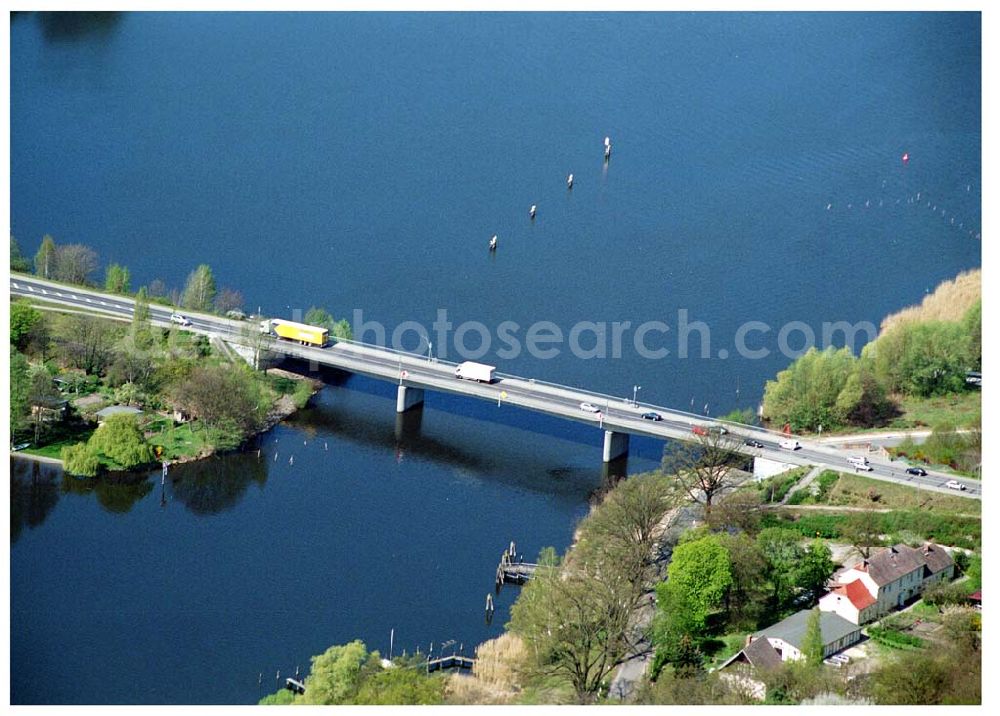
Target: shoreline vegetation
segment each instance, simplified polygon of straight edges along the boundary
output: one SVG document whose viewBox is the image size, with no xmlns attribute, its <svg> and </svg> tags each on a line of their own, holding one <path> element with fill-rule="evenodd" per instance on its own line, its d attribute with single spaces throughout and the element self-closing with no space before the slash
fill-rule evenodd
<svg viewBox="0 0 1000 716">
<path fill-rule="evenodd" d="M 47 235 L 32 262 L 22 255 L 15 239 L 11 237 L 11 270 L 60 282 L 133 298 L 136 304 L 132 319 L 88 314 L 27 299 L 12 300 L 10 316 L 11 456 L 61 463 L 66 473 L 87 478 L 104 473 L 119 475 L 165 463 L 189 462 L 241 448 L 305 406 L 323 385 L 316 380 L 270 367 L 269 339 L 261 338 L 261 370 L 255 370 L 224 345 L 174 325 L 164 328 L 151 325 L 148 305 L 155 303 L 186 311 L 217 314 L 244 321 L 242 294 L 230 288 L 217 289 L 210 266 L 200 264 L 189 276 L 183 290 L 169 289 L 158 279 L 132 292 L 129 268 L 114 263 L 106 267 L 103 285 L 91 280 L 98 268 L 96 252 L 81 244 L 58 245 Z M 332 335 L 350 338 L 350 325 L 334 319 L 324 308 L 312 307 L 306 318 L 330 329 Z M 248 332 L 257 327 L 248 321 Z"/>
<path fill-rule="evenodd" d="M 981 520 L 954 496 L 914 496 L 906 486 L 887 486 L 856 475 L 826 471 L 809 480 L 801 469 L 758 483 L 732 460 L 741 447 L 737 437 L 711 434 L 667 449 L 660 469 L 607 484 L 594 496 L 589 513 L 575 526 L 572 544 L 561 557 L 551 546 L 540 551 L 534 576 L 520 589 L 503 634 L 478 646 L 471 676 L 426 673 L 424 653 L 385 659 L 360 641 L 333 646 L 313 658 L 302 695 L 283 689 L 262 699 L 260 704 L 549 704 L 625 702 L 643 704 L 758 704 L 762 695 L 723 678 L 716 669 L 745 644 L 746 635 L 811 608 L 808 657 L 760 674 L 767 703 L 978 703 L 981 665 L 979 619 L 964 600 L 981 582 Z M 260 372 L 215 350 L 207 339 L 176 328 L 152 328 L 143 308 L 152 291 L 136 292 L 137 308 L 132 323 L 39 311 L 26 301 L 11 302 L 11 428 L 59 449 L 69 473 L 127 470 L 156 461 L 192 459 L 239 447 L 310 401 L 317 384 L 274 370 Z M 847 350 L 809 351 L 766 385 L 763 411 L 767 420 L 801 432 L 890 426 L 902 406 L 935 402 L 933 430 L 923 445 L 905 443 L 896 449 L 961 469 L 978 468 L 982 448 L 978 405 L 959 421 L 948 415 L 949 402 L 979 403 L 979 393 L 966 383 L 967 372 L 981 370 L 979 271 L 944 284 L 920 306 L 887 318 L 877 339 L 856 358 Z M 863 680 L 850 668 L 833 670 L 823 667 L 817 601 L 846 551 L 864 555 L 892 544 L 922 545 L 928 539 L 948 547 L 967 579 L 938 590 L 916 605 L 922 618 L 941 626 L 933 641 L 906 635 L 913 622 L 900 613 L 868 626 L 872 639 Z M 172 303 L 194 310 L 231 311 L 232 299 L 213 304 L 214 282 L 208 266 L 199 266 Z M 48 236 L 33 261 L 37 274 L 72 265 L 88 254 L 79 247 L 61 253 Z M 129 410 L 105 417 L 101 428 L 83 424 L 108 402 L 128 409 L 141 404 L 152 417 L 141 421 Z M 105 288 L 128 294 L 128 269 L 107 268 Z M 650 657 L 650 668 L 622 678 L 619 667 L 640 653 Z M 913 696 L 913 678 L 934 684 Z M 86 282 L 95 268 L 71 275 Z M 312 316 L 336 324 L 326 311 Z M 76 426 L 63 435 L 56 426 Z"/>
</svg>

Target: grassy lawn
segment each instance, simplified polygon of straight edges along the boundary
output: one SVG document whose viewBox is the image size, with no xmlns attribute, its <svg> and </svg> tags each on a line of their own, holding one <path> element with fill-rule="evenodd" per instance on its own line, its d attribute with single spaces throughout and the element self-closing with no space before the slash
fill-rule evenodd
<svg viewBox="0 0 1000 716">
<path fill-rule="evenodd" d="M 713 668 L 719 666 L 727 659 L 734 655 L 744 646 L 747 635 L 747 631 L 740 631 L 726 634 L 712 639 L 711 642 L 718 647 L 717 650 L 709 654 L 709 658 L 706 663 L 706 668 Z"/>
<path fill-rule="evenodd" d="M 795 468 L 773 476 L 756 483 L 749 482 L 748 486 L 755 488 L 758 492 L 763 503 L 777 503 L 781 501 L 792 487 L 808 473 L 811 468 L 806 466 Z"/>
<path fill-rule="evenodd" d="M 943 424 L 952 424 L 958 427 L 969 427 L 978 423 L 981 416 L 982 396 L 979 390 L 970 390 L 959 394 L 929 398 L 903 397 L 898 400 L 903 414 L 888 427 L 912 428 L 917 427 L 929 428 Z"/>
<path fill-rule="evenodd" d="M 145 431 L 158 433 L 149 437 L 148 440 L 151 444 L 163 446 L 163 457 L 168 460 L 184 457 L 193 457 L 209 446 L 206 440 L 207 436 L 204 430 L 192 431 L 191 423 L 184 423 L 175 427 L 171 418 L 160 417 L 152 421 L 145 427 Z"/>
<path fill-rule="evenodd" d="M 851 506 L 909 510 L 916 509 L 965 514 L 981 514 L 981 501 L 913 488 L 903 485 L 867 478 L 857 474 L 837 473 L 828 470 L 823 472 L 816 481 L 826 488 L 801 500 L 799 504 L 827 504 L 833 506 Z M 869 495 L 877 493 L 880 498 L 874 502 Z"/>
<path fill-rule="evenodd" d="M 18 452 L 48 458 L 61 459 L 61 451 L 64 447 L 87 441 L 94 431 L 94 427 L 89 425 L 76 429 L 72 429 L 65 427 L 56 428 L 51 435 L 47 436 L 47 442 L 39 446 L 31 446 Z"/>
</svg>

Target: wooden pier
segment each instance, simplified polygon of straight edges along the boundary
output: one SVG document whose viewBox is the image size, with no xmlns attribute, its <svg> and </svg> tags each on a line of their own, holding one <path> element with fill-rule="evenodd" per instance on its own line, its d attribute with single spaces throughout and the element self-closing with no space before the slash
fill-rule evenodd
<svg viewBox="0 0 1000 716">
<path fill-rule="evenodd" d="M 510 546 L 502 553 L 495 577 L 495 587 L 497 594 L 504 584 L 524 585 L 533 575 L 538 567 L 537 563 L 527 563 L 523 561 L 523 555 L 516 554 L 516 545 L 512 540 Z"/>
<path fill-rule="evenodd" d="M 466 670 L 471 670 L 476 662 L 475 658 L 454 654 L 453 655 L 441 657 L 426 662 L 426 670 L 428 673 L 441 670 L 455 669 Z"/>
</svg>

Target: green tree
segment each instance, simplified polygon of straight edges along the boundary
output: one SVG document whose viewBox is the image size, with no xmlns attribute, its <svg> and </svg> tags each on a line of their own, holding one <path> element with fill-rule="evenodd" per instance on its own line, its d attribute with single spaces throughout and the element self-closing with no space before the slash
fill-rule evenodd
<svg viewBox="0 0 1000 716">
<path fill-rule="evenodd" d="M 10 305 L 10 342 L 19 348 L 23 349 L 31 333 L 43 319 L 42 314 L 31 305 L 23 301 L 12 301 Z"/>
<path fill-rule="evenodd" d="M 720 417 L 720 420 L 724 422 L 738 423 L 748 425 L 755 425 L 757 422 L 755 411 L 751 408 L 745 408 L 743 409 L 735 409 Z"/>
<path fill-rule="evenodd" d="M 39 249 L 34 258 L 35 274 L 47 279 L 56 277 L 57 247 L 53 238 L 47 234 L 43 238 Z"/>
<path fill-rule="evenodd" d="M 43 366 L 33 366 L 29 372 L 28 394 L 27 401 L 30 409 L 35 445 L 39 444 L 43 435 L 49 428 L 53 419 L 53 409 L 57 409 L 56 403 L 60 399 L 60 395 L 51 376 Z"/>
<path fill-rule="evenodd" d="M 444 678 L 438 674 L 429 675 L 420 670 L 411 668 L 392 667 L 375 672 L 363 681 L 352 703 L 358 705 L 422 705 L 441 704 L 444 700 Z"/>
<path fill-rule="evenodd" d="M 92 477 L 97 475 L 101 468 L 99 457 L 95 449 L 86 443 L 78 443 L 62 448 L 60 456 L 63 462 L 65 472 L 72 475 Z"/>
<path fill-rule="evenodd" d="M 898 652 L 895 657 L 883 660 L 870 676 L 870 689 L 877 703 L 883 705 L 934 705 L 943 703 L 949 688 L 949 669 L 946 663 L 927 650 Z"/>
<path fill-rule="evenodd" d="M 149 299 L 146 287 L 140 287 L 135 296 L 131 329 L 131 338 L 136 346 L 144 350 L 148 350 L 154 341 L 151 331 Z"/>
<path fill-rule="evenodd" d="M 821 426 L 830 428 L 842 425 L 846 422 L 848 411 L 856 407 L 852 399 L 858 397 L 857 387 L 848 386 L 848 380 L 857 368 L 857 361 L 847 347 L 839 350 L 831 348 L 821 351 L 812 348 L 793 362 L 786 370 L 779 372 L 777 379 L 766 383 L 763 407 L 763 416 L 776 424 L 790 424 L 793 431 L 816 430 Z M 850 395 L 840 398 L 846 386 Z"/>
<path fill-rule="evenodd" d="M 629 646 L 627 631 L 631 609 L 628 603 L 628 596 L 634 587 L 616 571 L 613 561 L 597 564 L 575 559 L 558 569 L 539 569 L 524 588 L 511 610 L 510 629 L 523 639 L 531 655 L 530 672 L 542 678 L 555 677 L 568 681 L 581 702 L 591 701 Z"/>
<path fill-rule="evenodd" d="M 118 414 L 109 416 L 90 438 L 88 445 L 96 451 L 104 455 L 123 469 L 130 469 L 154 462 L 155 456 L 152 447 L 147 443 L 134 415 Z"/>
<path fill-rule="evenodd" d="M 724 534 L 718 538 L 728 553 L 731 570 L 732 581 L 726 596 L 727 621 L 734 627 L 746 626 L 754 628 L 759 617 L 763 613 L 768 592 L 761 576 L 765 571 L 767 564 L 766 559 L 755 541 L 746 533 Z"/>
<path fill-rule="evenodd" d="M 965 389 L 965 373 L 970 367 L 970 332 L 975 324 L 975 310 L 973 309 L 968 323 L 949 321 L 932 321 L 908 322 L 895 326 L 866 346 L 862 354 L 863 361 L 870 365 L 875 376 L 887 391 L 926 397 L 956 392 Z"/>
<path fill-rule="evenodd" d="M 821 667 L 824 657 L 824 647 L 821 626 L 821 611 L 817 608 L 813 608 L 810 613 L 806 626 L 806 630 L 803 639 L 803 655 L 807 664 L 816 667 Z"/>
<path fill-rule="evenodd" d="M 32 262 L 26 257 L 22 253 L 18 243 L 12 234 L 10 238 L 10 270 L 20 272 L 29 272 L 32 267 Z"/>
<path fill-rule="evenodd" d="M 350 323 L 345 319 L 339 319 L 334 325 L 330 332 L 331 336 L 337 339 L 346 340 L 351 340 L 353 337 L 353 332 Z"/>
<path fill-rule="evenodd" d="M 277 691 L 262 698 L 257 705 L 275 705 L 284 706 L 303 703 L 302 697 L 287 689 L 282 688 Z"/>
<path fill-rule="evenodd" d="M 329 648 L 322 654 L 312 657 L 312 665 L 310 673 L 305 682 L 304 702 L 313 705 L 332 705 L 348 703 L 356 694 L 366 673 L 378 668 L 378 652 L 369 654 L 363 642 L 356 640 L 344 645 L 336 645 Z"/>
<path fill-rule="evenodd" d="M 145 401 L 145 396 L 142 390 L 136 383 L 130 382 L 125 382 L 115 390 L 115 401 L 120 404 L 123 403 L 128 406 L 136 405 L 140 405 Z"/>
<path fill-rule="evenodd" d="M 816 600 L 824 593 L 826 584 L 834 570 L 834 566 L 830 549 L 820 539 L 814 539 L 807 547 L 797 565 L 794 575 L 796 586 L 811 595 L 812 600 Z"/>
<path fill-rule="evenodd" d="M 11 344 L 10 352 L 10 432 L 12 436 L 25 427 L 27 418 L 29 414 L 29 398 L 31 391 L 30 365 L 24 356 Z"/>
<path fill-rule="evenodd" d="M 130 293 L 130 273 L 129 269 L 116 263 L 112 263 L 106 268 L 105 281 L 105 290 L 112 293 L 126 295 Z"/>
<path fill-rule="evenodd" d="M 805 552 L 799 543 L 801 536 L 795 531 L 778 527 L 770 527 L 761 531 L 757 537 L 757 544 L 766 561 L 766 567 L 763 575 L 771 585 L 771 596 L 774 608 L 780 610 L 790 604 L 796 593 L 796 574 Z"/>
<path fill-rule="evenodd" d="M 337 320 L 326 310 L 322 308 L 313 306 L 307 311 L 303 320 L 306 324 L 324 327 L 328 329 L 332 337 L 349 341 L 352 337 L 352 330 L 349 322 L 345 319 Z"/>
<path fill-rule="evenodd" d="M 728 552 L 717 535 L 711 535 L 697 540 L 678 545 L 673 552 L 666 582 L 657 586 L 658 605 L 662 602 L 667 620 L 679 632 L 698 637 L 704 633 L 708 616 L 719 608 L 732 583 L 731 565 Z"/>
<path fill-rule="evenodd" d="M 216 366 L 196 366 L 187 376 L 172 386 L 171 391 L 173 401 L 191 415 L 202 421 L 205 427 L 214 432 L 213 438 L 216 447 L 227 448 L 235 447 L 261 427 L 270 407 L 270 399 L 253 376 L 249 368 L 242 366 Z"/>
<path fill-rule="evenodd" d="M 982 361 L 981 320 L 982 308 L 980 299 L 967 312 L 962 320 L 962 327 L 966 336 L 965 359 L 968 369 L 977 371 L 981 370 Z"/>
<path fill-rule="evenodd" d="M 183 292 L 181 302 L 184 307 L 193 310 L 207 312 L 211 311 L 216 291 L 215 280 L 210 267 L 205 264 L 201 264 L 189 275 Z"/>
</svg>

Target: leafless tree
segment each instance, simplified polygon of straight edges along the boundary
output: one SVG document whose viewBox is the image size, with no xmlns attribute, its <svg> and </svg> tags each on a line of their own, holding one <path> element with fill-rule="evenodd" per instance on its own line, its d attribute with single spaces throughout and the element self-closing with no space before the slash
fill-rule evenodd
<svg viewBox="0 0 1000 716">
<path fill-rule="evenodd" d="M 88 284 L 91 276 L 98 268 L 98 256 L 94 250 L 82 244 L 69 244 L 56 247 L 55 266 L 55 275 L 58 280 L 78 284 Z"/>
<path fill-rule="evenodd" d="M 841 527 L 841 535 L 863 559 L 868 559 L 873 551 L 884 544 L 884 540 L 881 534 L 881 515 L 875 506 L 870 504 L 849 514 Z"/>
<path fill-rule="evenodd" d="M 713 500 L 722 493 L 738 484 L 737 470 L 746 460 L 742 440 L 738 435 L 715 428 L 709 428 L 701 434 L 692 434 L 692 440 L 674 443 L 666 448 L 662 467 L 663 471 L 674 476 L 691 500 L 704 505 L 706 513 L 711 512 Z"/>
<path fill-rule="evenodd" d="M 261 331 L 259 323 L 247 322 L 242 327 L 240 333 L 240 343 L 252 350 L 254 357 L 254 367 L 258 370 L 262 370 L 266 373 L 268 367 L 275 362 L 278 356 L 274 350 L 275 340 L 270 333 Z"/>
<path fill-rule="evenodd" d="M 112 321 L 76 314 L 70 314 L 60 317 L 54 334 L 59 337 L 60 349 L 67 362 L 74 367 L 82 369 L 89 374 L 101 374 L 110 363 L 114 354 L 114 346 L 120 334 L 119 328 Z"/>
<path fill-rule="evenodd" d="M 241 292 L 228 288 L 223 288 L 217 294 L 214 301 L 215 310 L 219 313 L 223 314 L 233 310 L 241 310 L 244 304 L 244 299 Z"/>
</svg>

